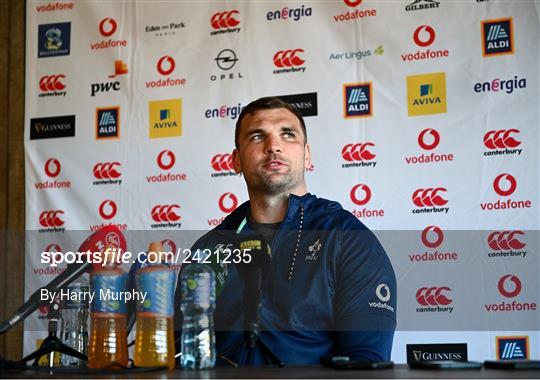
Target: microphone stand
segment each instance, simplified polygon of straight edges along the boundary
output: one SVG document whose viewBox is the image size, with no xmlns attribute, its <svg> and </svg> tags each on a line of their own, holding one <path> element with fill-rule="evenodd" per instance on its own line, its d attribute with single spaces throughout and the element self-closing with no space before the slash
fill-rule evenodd
<svg viewBox="0 0 540 380">
<path fill-rule="evenodd" d="M 231 346 L 221 353 L 219 357 L 235 367 L 239 365 L 225 355 L 241 347 L 247 350 L 247 365 L 252 365 L 254 360 L 255 350 L 259 348 L 264 358 L 268 360 L 274 365 L 281 367 L 285 365 L 270 349 L 260 338 L 260 318 L 262 273 L 261 267 L 244 273 L 242 277 L 245 284 L 245 288 L 243 300 L 244 304 L 244 339 Z"/>
</svg>

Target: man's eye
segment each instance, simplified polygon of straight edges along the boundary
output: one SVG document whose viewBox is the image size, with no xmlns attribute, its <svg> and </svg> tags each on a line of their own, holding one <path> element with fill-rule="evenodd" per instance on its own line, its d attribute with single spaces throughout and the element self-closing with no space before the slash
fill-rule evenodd
<svg viewBox="0 0 540 380">
<path fill-rule="evenodd" d="M 261 141 L 262 139 L 262 135 L 251 135 L 253 136 L 249 139 L 252 141 Z"/>
<path fill-rule="evenodd" d="M 284 132 L 284 135 L 287 137 L 293 138 L 295 137 L 295 133 L 293 132 Z"/>
</svg>

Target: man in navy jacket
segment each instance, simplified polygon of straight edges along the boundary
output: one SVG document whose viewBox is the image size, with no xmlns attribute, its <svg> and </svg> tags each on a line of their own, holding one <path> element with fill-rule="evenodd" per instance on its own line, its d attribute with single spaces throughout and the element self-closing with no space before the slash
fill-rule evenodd
<svg viewBox="0 0 540 380">
<path fill-rule="evenodd" d="M 247 184 L 249 199 L 232 213 L 215 229 L 199 239 L 194 248 L 208 248 L 212 240 L 222 231 L 233 231 L 240 236 L 254 231 L 265 236 L 271 247 L 271 259 L 269 268 L 265 270 L 261 291 L 261 340 L 279 358 L 287 364 L 315 364 L 324 355 L 344 355 L 368 361 L 389 360 L 396 323 L 396 281 L 390 261 L 378 240 L 360 221 L 336 202 L 323 199 L 308 193 L 304 177 L 305 168 L 311 166 L 311 153 L 303 118 L 293 107 L 277 98 L 261 98 L 247 105 L 239 116 L 236 126 L 233 158 L 235 171 L 242 174 Z M 243 339 L 243 305 L 244 283 L 234 265 L 229 267 L 228 276 L 221 293 L 217 299 L 214 317 L 218 355 Z M 240 364 L 265 364 L 266 358 L 259 352 L 248 358 L 244 349 L 240 346 L 226 355 Z M 179 290 L 177 288 L 176 322 L 181 324 Z"/>
</svg>

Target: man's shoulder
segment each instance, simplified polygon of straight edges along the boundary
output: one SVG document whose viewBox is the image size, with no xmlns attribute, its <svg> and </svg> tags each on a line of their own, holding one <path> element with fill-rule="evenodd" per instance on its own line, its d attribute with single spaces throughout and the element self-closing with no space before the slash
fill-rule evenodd
<svg viewBox="0 0 540 380">
<path fill-rule="evenodd" d="M 343 208 L 339 202 L 319 197 L 313 196 L 306 210 L 307 216 L 310 220 L 316 221 L 318 220 L 322 222 L 326 225 L 330 225 L 335 228 L 350 230 L 364 230 L 368 228 L 349 211 Z"/>
</svg>

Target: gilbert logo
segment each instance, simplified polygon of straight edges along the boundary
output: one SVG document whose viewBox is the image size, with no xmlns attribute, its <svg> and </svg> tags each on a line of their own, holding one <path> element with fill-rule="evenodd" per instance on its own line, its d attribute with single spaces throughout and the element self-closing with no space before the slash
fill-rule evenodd
<svg viewBox="0 0 540 380">
<path fill-rule="evenodd" d="M 177 212 L 181 207 L 177 204 L 170 205 L 157 205 L 152 208 L 151 212 L 151 216 L 153 220 L 158 223 L 151 224 L 151 228 L 155 229 L 160 228 L 178 228 L 182 227 L 180 222 L 181 216 Z"/>
<path fill-rule="evenodd" d="M 120 107 L 114 107 L 96 108 L 96 139 L 115 139 L 119 138 L 120 128 Z"/>
<path fill-rule="evenodd" d="M 481 22 L 483 56 L 486 57 L 507 54 L 514 54 L 513 28 L 512 25 L 513 18 L 501 18 L 503 19 L 487 20 Z"/>
<path fill-rule="evenodd" d="M 168 99 L 170 100 L 150 101 L 149 104 L 150 128 L 149 135 L 151 139 L 156 138 L 177 137 L 182 135 L 182 99 Z"/>
<path fill-rule="evenodd" d="M 439 247 L 442 243 L 444 239 L 444 233 L 439 227 L 435 226 L 428 226 L 422 231 L 421 238 L 422 242 L 426 247 L 431 248 L 435 248 Z"/>
<path fill-rule="evenodd" d="M 93 173 L 96 180 L 93 183 L 93 185 L 99 185 L 116 184 L 120 185 L 122 181 L 120 172 L 118 172 L 118 167 L 121 166 L 120 162 L 99 162 L 94 165 L 93 169 Z"/>
<path fill-rule="evenodd" d="M 391 312 L 395 311 L 394 307 L 388 304 L 391 298 L 391 292 L 389 287 L 387 284 L 381 283 L 376 287 L 375 291 L 375 295 L 378 299 L 374 302 L 368 302 L 368 305 L 372 308 L 382 309 L 387 310 Z"/>
<path fill-rule="evenodd" d="M 158 154 L 157 159 L 157 165 L 163 170 L 167 170 L 171 169 L 174 165 L 176 160 L 176 158 L 173 152 L 169 150 L 163 150 Z"/>
<path fill-rule="evenodd" d="M 413 35 L 414 42 L 419 46 L 421 47 L 425 47 L 429 46 L 434 42 L 435 38 L 435 33 L 434 29 L 430 26 L 426 25 L 422 25 L 416 29 Z"/>
<path fill-rule="evenodd" d="M 496 336 L 496 346 L 497 360 L 504 360 L 529 359 L 529 336 Z"/>
<path fill-rule="evenodd" d="M 372 97 L 372 82 L 364 82 L 366 83 L 343 84 L 344 108 L 344 118 L 367 117 L 373 116 Z"/>
<path fill-rule="evenodd" d="M 47 75 L 40 78 L 39 85 L 41 92 L 38 96 L 40 97 L 59 96 L 65 96 L 67 93 L 67 91 L 63 91 L 67 86 L 61 81 L 67 77 L 62 74 L 57 74 L 55 75 Z"/>
<path fill-rule="evenodd" d="M 65 223 L 61 216 L 65 214 L 63 210 L 47 210 L 40 213 L 39 218 L 39 224 L 42 228 L 38 230 L 39 233 L 50 232 L 64 232 L 65 228 L 63 227 Z"/>
<path fill-rule="evenodd" d="M 493 187 L 496 193 L 501 196 L 508 196 L 514 193 L 517 187 L 517 182 L 515 178 L 511 175 L 507 173 L 499 174 L 495 179 L 493 183 Z"/>
<path fill-rule="evenodd" d="M 46 161 L 46 162 L 44 166 L 44 170 L 47 176 L 53 178 L 57 177 L 60 173 L 61 169 L 61 165 L 59 161 L 55 158 L 51 158 Z"/>
<path fill-rule="evenodd" d="M 407 77 L 408 116 L 412 116 L 445 113 L 447 112 L 446 105 L 446 85 L 445 72 L 437 73 L 416 75 Z"/>
<path fill-rule="evenodd" d="M 489 252 L 488 257 L 513 257 L 520 256 L 525 257 L 527 253 L 527 250 L 520 251 L 527 245 L 519 240 L 518 236 L 523 236 L 525 232 L 518 230 L 513 231 L 495 231 L 489 234 L 487 239 L 487 243 L 492 252 Z"/>
<path fill-rule="evenodd" d="M 98 30 L 101 36 L 107 38 L 111 37 L 116 33 L 118 26 L 117 22 L 114 18 L 106 17 L 99 22 L 98 26 Z M 97 50 L 111 48 L 118 48 L 127 46 L 127 41 L 122 39 L 115 39 L 117 40 L 110 39 L 106 39 L 100 41 L 91 43 L 90 46 L 91 50 Z"/>
<path fill-rule="evenodd" d="M 99 214 L 103 219 L 108 220 L 114 218 L 117 212 L 117 206 L 115 202 L 111 200 L 104 200 L 100 205 L 98 209 Z"/>
<path fill-rule="evenodd" d="M 377 162 L 372 160 L 377 156 L 370 150 L 376 145 L 371 142 L 364 142 L 366 143 L 347 144 L 343 147 L 341 153 L 342 157 L 347 163 L 342 164 L 342 168 L 357 167 L 376 167 Z"/>
<path fill-rule="evenodd" d="M 484 156 L 508 155 L 515 154 L 520 155 L 522 151 L 522 148 L 518 148 L 522 142 L 516 139 L 516 135 L 520 133 L 520 130 L 512 128 L 513 129 L 491 130 L 484 135 L 483 142 L 485 147 L 489 149 L 489 151 L 484 152 Z"/>
<path fill-rule="evenodd" d="M 300 48 L 295 48 L 297 49 L 279 50 L 274 54 L 273 59 L 274 64 L 278 69 L 274 70 L 273 73 L 276 74 L 296 72 L 304 72 L 306 68 L 304 65 L 305 61 L 302 57 L 301 53 L 304 53 L 304 50 Z"/>
<path fill-rule="evenodd" d="M 515 299 L 511 301 L 503 299 L 500 303 L 486 304 L 485 308 L 487 312 L 509 312 L 530 311 L 534 311 L 538 308 L 536 302 L 520 302 Z M 506 274 L 499 279 L 497 285 L 498 290 L 501 295 L 506 298 L 514 298 L 521 294 L 522 288 L 522 283 L 519 277 L 513 274 Z"/>
<path fill-rule="evenodd" d="M 407 11 L 423 10 L 425 9 L 438 8 L 440 4 L 440 2 L 435 0 L 415 0 L 404 8 Z"/>
<path fill-rule="evenodd" d="M 221 195 L 218 201 L 218 205 L 221 211 L 227 214 L 229 214 L 237 208 L 238 204 L 238 200 L 235 194 L 228 192 Z"/>
<path fill-rule="evenodd" d="M 370 201 L 371 197 L 371 190 L 368 185 L 362 184 L 357 184 L 351 189 L 350 193 L 350 197 L 353 203 L 357 205 L 362 206 L 366 204 Z"/>
<path fill-rule="evenodd" d="M 213 14 L 210 20 L 210 24 L 213 30 L 210 34 L 211 36 L 221 34 L 232 33 L 236 33 L 240 32 L 240 28 L 236 27 L 241 23 L 237 18 L 239 14 L 239 10 L 233 10 L 229 11 L 218 12 Z"/>
<path fill-rule="evenodd" d="M 426 213 L 448 213 L 450 207 L 436 207 L 445 205 L 449 202 L 440 194 L 447 191 L 447 189 L 443 187 L 439 187 L 435 188 L 421 188 L 414 191 L 412 195 L 412 202 L 419 208 L 411 210 L 413 214 Z"/>
<path fill-rule="evenodd" d="M 187 181 L 187 175 L 184 173 L 173 173 L 170 171 L 174 166 L 176 162 L 176 158 L 174 153 L 169 150 L 163 150 L 157 155 L 156 160 L 157 166 L 162 170 L 168 173 L 160 173 L 156 175 L 145 176 L 148 183 L 175 182 Z"/>
</svg>

